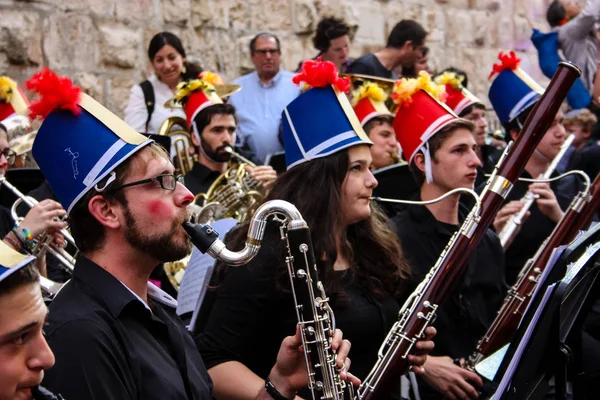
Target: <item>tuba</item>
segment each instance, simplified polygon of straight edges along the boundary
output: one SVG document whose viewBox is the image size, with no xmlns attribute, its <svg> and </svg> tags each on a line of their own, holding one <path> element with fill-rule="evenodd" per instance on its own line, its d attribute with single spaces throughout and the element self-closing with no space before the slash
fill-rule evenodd
<svg viewBox="0 0 600 400">
<path fill-rule="evenodd" d="M 163 136 L 170 137 L 172 141 L 171 147 L 175 150 L 174 158 L 174 162 L 176 170 L 174 173 L 184 175 L 192 169 L 194 164 L 197 160 L 197 156 L 190 155 L 191 141 L 191 137 L 189 132 L 185 128 L 187 124 L 186 120 L 181 117 L 173 116 L 166 119 L 159 128 L 158 135 Z M 178 126 L 181 127 L 180 129 L 174 128 Z"/>
<path fill-rule="evenodd" d="M 302 342 L 309 379 L 309 386 L 313 399 L 342 400 L 347 393 L 353 398 L 353 387 L 342 381 L 336 368 L 336 355 L 331 346 L 331 339 L 335 330 L 335 318 L 322 284 L 319 280 L 309 228 L 296 207 L 290 203 L 282 200 L 272 200 L 259 207 L 250 222 L 246 244 L 243 250 L 236 252 L 227 249 L 224 243 L 218 239 L 218 234 L 208 225 L 194 224 L 190 222 L 184 222 L 183 227 L 191 238 L 192 242 L 201 252 L 209 254 L 214 258 L 232 266 L 240 266 L 250 261 L 259 252 L 268 218 L 274 215 L 283 216 L 283 221 L 280 227 L 281 239 L 287 251 L 286 264 L 289 275 Z"/>
</svg>

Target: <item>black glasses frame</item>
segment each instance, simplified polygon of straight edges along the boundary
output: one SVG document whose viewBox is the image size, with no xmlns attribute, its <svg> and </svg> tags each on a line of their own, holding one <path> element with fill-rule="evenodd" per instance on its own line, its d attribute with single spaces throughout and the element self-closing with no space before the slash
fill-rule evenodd
<svg viewBox="0 0 600 400">
<path fill-rule="evenodd" d="M 177 183 L 184 183 L 184 175 L 166 174 L 162 174 L 155 177 L 127 183 L 117 187 L 109 189 L 108 192 L 114 192 L 128 187 L 140 185 L 149 183 L 154 182 L 159 182 L 161 189 L 173 191 L 177 188 Z M 169 177 L 174 178 L 174 183 L 173 187 L 166 186 L 165 178 Z"/>
<path fill-rule="evenodd" d="M 9 166 L 14 164 L 14 163 L 16 160 L 17 154 L 9 148 L 3 149 L 5 150 L 0 151 L 0 154 L 4 156 L 7 161 L 7 163 Z"/>
</svg>

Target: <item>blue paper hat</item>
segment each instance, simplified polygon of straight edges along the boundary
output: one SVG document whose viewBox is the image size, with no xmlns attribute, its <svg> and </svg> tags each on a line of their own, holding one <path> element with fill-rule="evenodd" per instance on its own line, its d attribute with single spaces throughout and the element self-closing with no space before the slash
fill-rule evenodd
<svg viewBox="0 0 600 400">
<path fill-rule="evenodd" d="M 42 172 L 60 203 L 69 213 L 78 200 L 93 188 L 100 191 L 117 177 L 112 176 L 102 188 L 97 187 L 97 183 L 109 174 L 119 165 L 139 150 L 153 141 L 136 132 L 118 117 L 86 94 L 79 92 L 74 104 L 66 105 L 60 104 L 46 115 L 33 144 L 32 153 Z M 51 75 L 42 77 L 48 81 L 62 79 L 62 85 L 66 79 Z M 38 89 L 29 82 L 35 79 L 41 80 L 38 75 L 27 82 L 30 89 Z M 44 93 L 39 103 L 44 107 Z M 38 104 L 32 104 L 31 109 L 35 109 Z M 54 74 L 44 70 L 41 74 L 47 73 Z M 80 111 L 77 116 L 73 111 Z"/>
<path fill-rule="evenodd" d="M 282 114 L 283 135 L 287 169 L 310 160 L 327 156 L 352 146 L 363 144 L 372 144 L 362 127 L 345 94 L 330 85 L 312 88 L 300 95 L 285 108 Z"/>
<path fill-rule="evenodd" d="M 28 255 L 22 254 L 16 251 L 10 247 L 2 241 L 0 241 L 0 282 L 21 268 L 26 266 L 31 262 L 35 260 L 35 257 Z"/>
<path fill-rule="evenodd" d="M 495 64 L 494 69 L 490 77 L 497 73 L 498 74 L 492 83 L 489 92 L 489 99 L 501 123 L 509 122 L 513 120 L 529 107 L 536 103 L 545 90 L 519 67 L 520 59 L 516 57 L 514 51 L 509 53 L 502 53 L 498 56 L 502 64 Z"/>
</svg>

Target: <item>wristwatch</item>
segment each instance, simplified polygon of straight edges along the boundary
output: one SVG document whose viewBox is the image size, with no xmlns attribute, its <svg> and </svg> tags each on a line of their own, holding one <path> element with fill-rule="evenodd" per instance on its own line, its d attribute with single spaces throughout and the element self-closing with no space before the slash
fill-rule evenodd
<svg viewBox="0 0 600 400">
<path fill-rule="evenodd" d="M 295 398 L 295 394 L 290 398 L 287 397 L 283 395 L 278 391 L 270 380 L 270 377 L 267 377 L 265 381 L 265 389 L 268 394 L 275 400 L 290 400 Z"/>
</svg>

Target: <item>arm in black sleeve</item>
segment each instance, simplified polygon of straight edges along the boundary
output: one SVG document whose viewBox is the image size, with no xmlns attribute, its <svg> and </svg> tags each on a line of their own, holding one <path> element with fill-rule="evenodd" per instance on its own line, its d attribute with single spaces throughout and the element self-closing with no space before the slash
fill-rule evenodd
<svg viewBox="0 0 600 400">
<path fill-rule="evenodd" d="M 66 399 L 121 400 L 136 399 L 137 395 L 131 367 L 123 355 L 118 342 L 108 329 L 93 321 L 77 320 L 65 324 L 54 331 L 47 339 L 56 359 L 55 365 L 46 372 L 43 385 L 55 393 L 59 393 Z"/>
<path fill-rule="evenodd" d="M 263 268 L 261 264 L 273 265 L 274 260 L 270 256 L 267 261 L 259 255 L 259 259 L 254 261 L 248 266 L 231 268 L 224 280 L 218 287 L 214 302 L 203 331 L 194 337 L 207 369 L 229 361 L 238 361 L 260 375 L 264 367 L 270 369 L 275 361 L 280 342 L 273 339 L 274 323 L 277 323 L 277 312 L 279 295 L 275 288 L 274 273 L 268 273 L 264 270 L 274 270 L 274 268 Z"/>
</svg>

